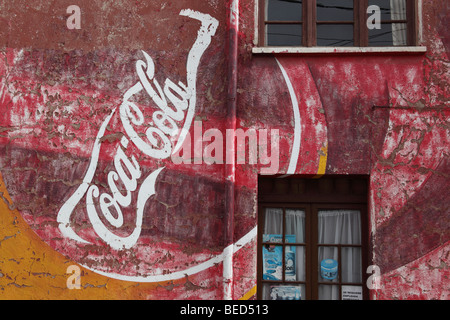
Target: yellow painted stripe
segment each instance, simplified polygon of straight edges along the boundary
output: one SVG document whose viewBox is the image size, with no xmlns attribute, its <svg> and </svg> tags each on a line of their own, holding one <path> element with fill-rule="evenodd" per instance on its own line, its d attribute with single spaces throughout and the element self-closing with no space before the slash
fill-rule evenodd
<svg viewBox="0 0 450 320">
<path fill-rule="evenodd" d="M 247 300 L 249 299 L 256 294 L 256 285 L 251 289 L 238 300 Z"/>
<path fill-rule="evenodd" d="M 327 144 L 320 149 L 320 151 L 319 164 L 317 174 L 314 178 L 319 178 L 325 174 L 327 162 L 327 157 L 328 151 Z"/>
</svg>

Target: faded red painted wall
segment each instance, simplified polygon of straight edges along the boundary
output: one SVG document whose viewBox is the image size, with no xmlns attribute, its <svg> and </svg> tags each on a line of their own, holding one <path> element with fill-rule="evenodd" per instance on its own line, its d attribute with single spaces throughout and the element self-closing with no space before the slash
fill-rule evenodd
<svg viewBox="0 0 450 320">
<path fill-rule="evenodd" d="M 428 48 L 426 54 L 288 54 L 256 55 L 251 53 L 254 35 L 251 9 L 254 3 L 250 1 L 243 4 L 241 57 L 240 110 L 238 114 L 241 123 L 250 126 L 262 123 L 270 127 L 289 127 L 293 124 L 292 103 L 280 65 L 285 69 L 295 91 L 300 111 L 302 138 L 296 173 L 314 175 L 325 146 L 327 151 L 325 174 L 361 174 L 370 176 L 369 213 L 372 254 L 372 263 L 380 268 L 382 274 L 380 289 L 372 291 L 372 299 L 450 299 L 449 282 L 450 215 L 448 203 L 449 194 L 449 106 L 448 33 L 446 29 L 449 13 L 449 4 L 423 0 L 422 15 L 422 44 Z"/>
<path fill-rule="evenodd" d="M 229 126 L 229 5 L 220 1 L 180 1 L 162 4 L 157 1 L 116 1 L 106 8 L 101 1 L 77 1 L 82 11 L 81 30 L 70 30 L 65 26 L 69 1 L 61 1 L 57 6 L 36 0 L 3 4 L 0 13 L 2 56 L 1 62 L 0 169 L 2 176 L 2 193 L 0 247 L 0 292 L 2 298 L 49 299 L 53 298 L 222 299 L 231 282 L 231 297 L 235 299 L 254 297 L 256 277 L 257 176 L 265 166 L 260 163 L 235 166 L 235 179 L 230 179 L 226 164 L 193 163 L 199 156 L 192 151 L 187 164 L 175 164 L 170 158 L 156 159 L 135 143 L 146 137 L 146 129 L 158 126 L 152 115 L 160 109 L 144 88 L 132 98 L 136 107 L 130 115 L 137 135 L 130 135 L 120 114 L 125 92 L 138 83 L 145 85 L 145 79 L 138 74 L 137 61 L 151 65 L 144 52 L 154 60 L 154 76 L 163 89 L 168 78 L 194 108 L 189 129 L 193 151 L 199 128 L 193 122 L 202 123 L 202 133 L 215 128 L 224 133 Z M 259 55 L 250 53 L 254 43 L 254 1 L 239 1 L 236 128 L 278 129 L 280 133 L 280 154 L 279 173 L 286 173 L 292 163 L 297 175 L 346 174 L 370 175 L 369 207 L 372 263 L 382 269 L 381 288 L 372 292 L 372 299 L 448 299 L 450 286 L 448 260 L 449 251 L 448 170 L 449 137 L 448 88 L 448 38 L 445 26 L 449 16 L 447 4 L 423 1 L 423 43 L 427 48 L 426 54 L 395 54 Z M 95 229 L 88 197 L 91 193 L 98 213 L 100 198 L 90 186 L 96 185 L 100 193 L 114 195 L 108 173 L 119 171 L 114 159 L 121 151 L 136 162 L 128 162 L 128 188 L 111 174 L 124 198 L 130 190 L 130 203 L 122 198 L 123 224 L 117 221 L 117 211 L 108 218 L 118 226 L 100 218 L 107 230 Z M 170 131 L 175 123 L 179 129 L 187 122 L 189 109 L 176 108 L 165 92 L 175 122 L 165 123 L 175 145 L 182 131 Z M 68 265 L 81 266 L 81 290 L 71 290 L 66 287 Z M 140 207 L 142 211 L 142 225 L 137 240 L 125 249 L 113 247 L 136 230 Z M 286 77 L 291 83 L 298 105 L 298 116 L 294 111 Z M 190 16 L 193 12 L 208 14 L 200 19 Z M 224 260 L 233 266 L 231 273 L 224 269 Z M 296 145 L 295 130 L 301 130 L 301 139 Z M 111 231 L 120 238 L 116 242 L 108 237 Z M 159 168 L 157 179 L 147 178 Z M 72 211 L 62 210 L 65 204 L 74 206 Z M 234 195 L 227 193 L 233 181 Z M 235 203 L 230 217 L 229 203 Z M 228 261 L 230 247 L 235 250 Z M 152 81 L 155 92 L 162 96 Z M 85 241 L 76 241 L 74 234 Z"/>
</svg>

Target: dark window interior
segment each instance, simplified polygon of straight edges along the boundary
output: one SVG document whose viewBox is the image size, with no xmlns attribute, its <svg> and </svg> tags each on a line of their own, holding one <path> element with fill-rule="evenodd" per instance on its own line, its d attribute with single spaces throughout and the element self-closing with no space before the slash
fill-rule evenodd
<svg viewBox="0 0 450 320">
<path fill-rule="evenodd" d="M 416 1 L 412 0 L 260 0 L 260 42 L 268 46 L 404 46 L 416 44 Z M 375 29 L 367 27 L 367 21 L 373 21 L 374 11 L 368 11 L 369 6 L 377 6 L 379 10 L 379 19 Z"/>
</svg>

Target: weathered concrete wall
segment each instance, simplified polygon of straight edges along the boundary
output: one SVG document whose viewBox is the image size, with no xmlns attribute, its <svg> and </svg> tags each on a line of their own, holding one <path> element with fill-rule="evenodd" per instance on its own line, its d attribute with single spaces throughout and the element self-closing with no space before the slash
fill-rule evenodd
<svg viewBox="0 0 450 320">
<path fill-rule="evenodd" d="M 297 54 L 251 55 L 254 34 L 251 1 L 243 5 L 242 15 L 241 56 L 239 95 L 240 102 L 238 116 L 242 124 L 249 127 L 261 124 L 285 129 L 291 136 L 295 126 L 292 105 L 298 102 L 300 114 L 301 141 L 295 173 L 308 175 L 321 174 L 361 174 L 370 176 L 369 212 L 372 254 L 372 263 L 380 268 L 382 275 L 379 290 L 373 290 L 371 296 L 375 299 L 446 299 L 450 298 L 449 285 L 450 212 L 448 206 L 449 190 L 449 62 L 448 57 L 449 41 L 446 27 L 449 15 L 449 4 L 441 2 L 422 1 L 422 44 L 428 48 L 426 54 Z M 295 149 L 292 144 L 282 153 L 292 157 Z M 286 84 L 290 81 L 296 95 L 292 98 Z M 279 169 L 283 173 L 287 171 L 289 162 L 285 161 L 285 166 Z M 326 162 L 325 171 L 319 166 Z M 285 70 L 287 77 L 283 75 L 281 69 Z"/>
<path fill-rule="evenodd" d="M 209 129 L 223 132 L 223 144 L 214 150 L 227 154 L 226 128 L 280 130 L 279 172 L 313 176 L 325 174 L 370 174 L 369 212 L 372 263 L 379 266 L 382 273 L 380 289 L 372 291 L 372 299 L 449 299 L 449 187 L 448 38 L 446 25 L 449 15 L 447 3 L 423 1 L 423 43 L 427 48 L 426 54 L 397 54 L 259 55 L 250 53 L 254 43 L 254 0 L 240 1 L 238 20 L 231 20 L 228 1 L 117 1 L 107 5 L 102 1 L 60 1 L 57 5 L 37 0 L 3 2 L 0 11 L 1 40 L 0 85 L 0 196 L 0 293 L 2 298 L 49 299 L 97 298 L 144 299 L 194 299 L 251 298 L 256 291 L 257 176 L 268 164 L 208 164 L 207 152 L 213 141 L 201 136 Z M 74 3 L 81 8 L 81 29 L 68 29 L 66 8 Z M 234 34 L 228 21 L 239 21 L 237 67 L 229 72 L 234 60 L 229 44 Z M 80 266 L 80 289 L 67 289 L 68 266 Z M 188 131 L 182 147 L 185 163 L 175 163 L 169 154 Z M 233 87 L 233 70 L 237 76 L 237 87 Z"/>
<path fill-rule="evenodd" d="M 3 206 L 1 276 L 3 297 L 64 298 L 223 298 L 221 252 L 227 244 L 223 234 L 223 210 L 225 203 L 223 166 L 191 165 L 176 165 L 166 157 L 167 151 L 156 145 L 143 150 L 136 146 L 149 129 L 158 138 L 158 120 L 165 133 L 163 138 L 176 141 L 182 128 L 192 129 L 194 120 L 203 119 L 205 131 L 208 127 L 221 128 L 225 117 L 226 85 L 225 74 L 226 6 L 218 1 L 159 2 L 137 1 L 80 1 L 76 3 L 81 9 L 81 29 L 66 28 L 68 1 L 51 4 L 46 1 L 15 1 L 2 4 L 1 15 L 2 26 L 1 161 Z M 81 290 L 67 290 L 65 270 L 72 264 L 82 265 Z M 168 104 L 164 114 L 149 95 L 151 88 Z M 101 201 L 115 227 L 103 217 L 100 223 L 95 216 Z M 119 112 L 131 112 L 135 117 L 126 129 Z M 105 223 L 117 233 L 92 229 Z M 85 268 L 106 272 L 109 276 L 99 276 Z M 30 244 L 29 234 L 37 235 L 35 244 Z M 117 290 L 112 289 L 113 278 L 117 278 Z M 160 87 L 151 81 L 154 76 Z M 82 188 L 93 185 L 90 191 Z"/>
</svg>

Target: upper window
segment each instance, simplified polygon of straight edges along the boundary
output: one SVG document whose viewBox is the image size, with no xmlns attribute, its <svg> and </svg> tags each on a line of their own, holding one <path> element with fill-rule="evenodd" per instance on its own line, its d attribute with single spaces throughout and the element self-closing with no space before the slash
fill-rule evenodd
<svg viewBox="0 0 450 320">
<path fill-rule="evenodd" d="M 259 42 L 265 46 L 303 46 L 308 47 L 317 46 L 340 47 L 395 46 L 416 46 L 416 0 L 259 0 Z"/>
</svg>

